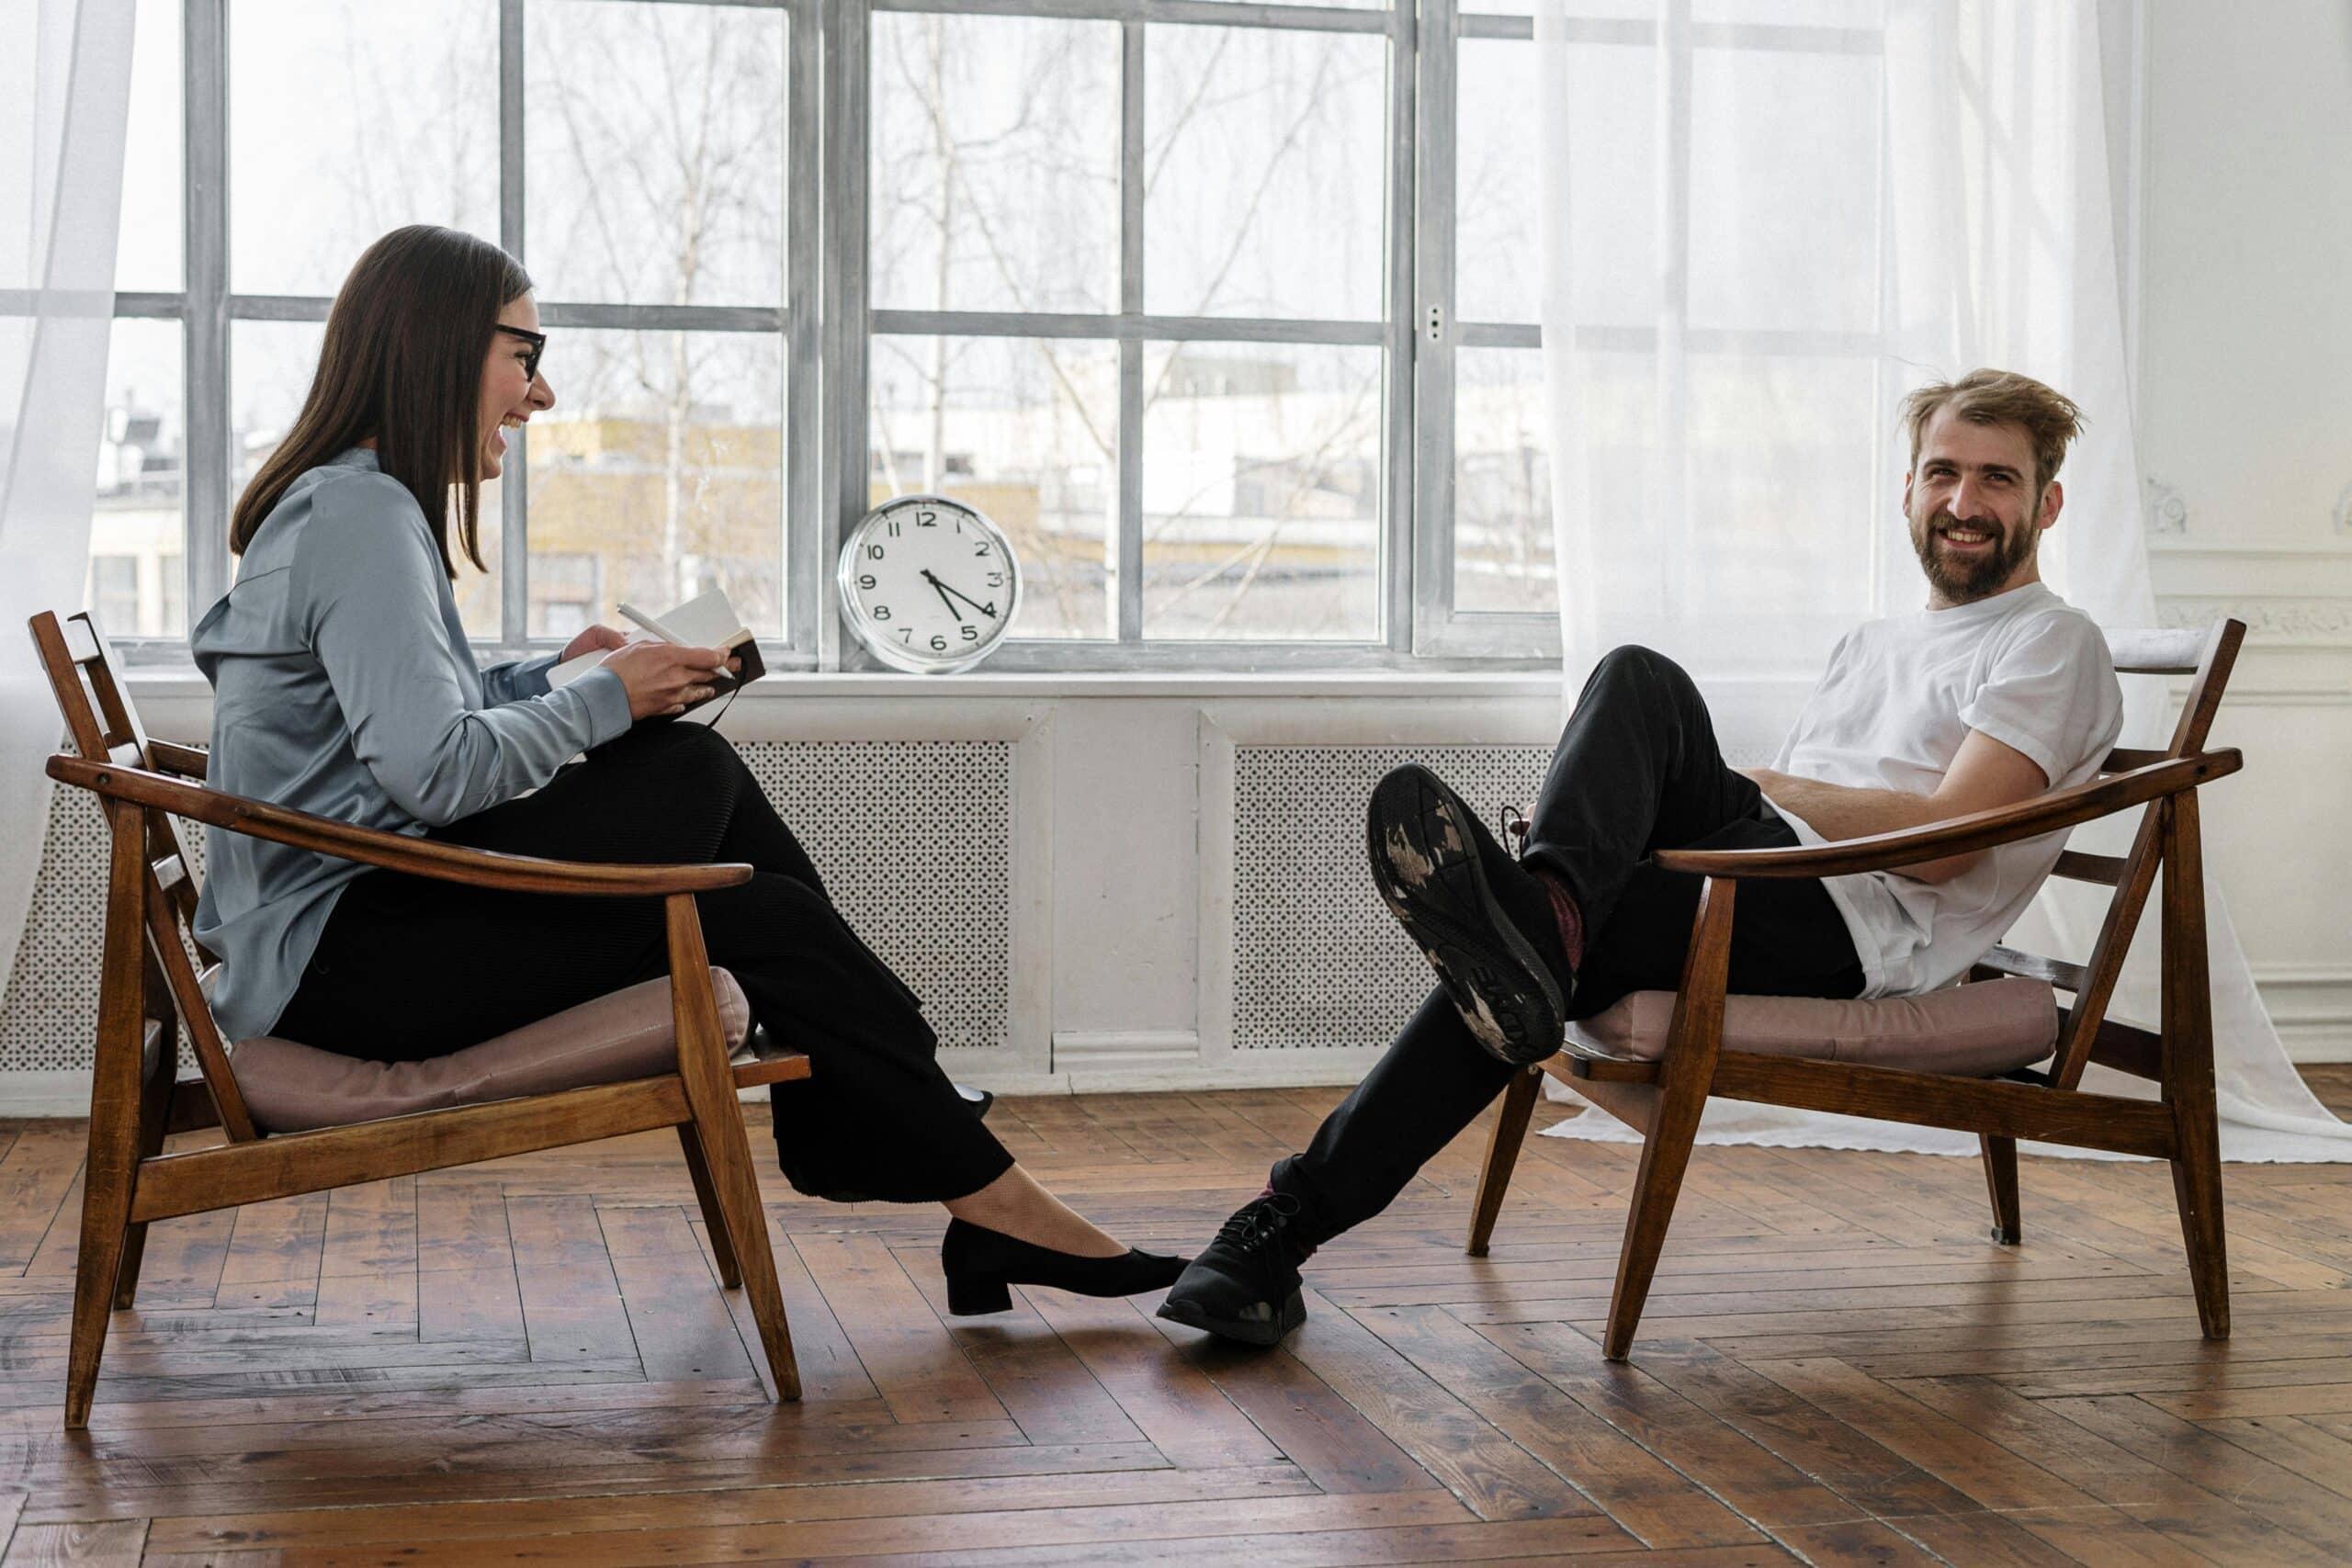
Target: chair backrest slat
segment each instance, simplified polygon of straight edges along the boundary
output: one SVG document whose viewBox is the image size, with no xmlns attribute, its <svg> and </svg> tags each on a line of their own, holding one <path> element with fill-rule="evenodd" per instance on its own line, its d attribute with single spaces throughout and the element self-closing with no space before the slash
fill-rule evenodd
<svg viewBox="0 0 2352 1568">
<path fill-rule="evenodd" d="M 85 665 L 99 661 L 103 656 L 99 640 L 93 623 L 86 615 L 72 616 L 56 623 L 67 658 L 74 663 Z"/>
<path fill-rule="evenodd" d="M 141 1010 L 153 1018 L 173 1008 L 187 1029 L 224 1129 L 232 1140 L 246 1141 L 257 1135 L 231 1066 L 228 1050 L 198 976 L 198 963 L 212 961 L 191 935 L 198 891 L 175 819 L 161 809 L 109 805 L 109 809 L 142 809 L 147 867 L 142 892 L 151 963 L 145 987 L 160 980 L 167 995 L 141 996 Z M 86 760 L 145 768 L 156 765 L 151 743 L 130 699 L 127 682 L 101 630 L 86 612 L 64 618 L 45 611 L 31 617 L 28 628 L 75 749 Z M 193 749 L 175 747 L 170 750 L 184 761 Z"/>
<path fill-rule="evenodd" d="M 1996 946 L 1978 961 L 1978 968 L 2001 974 L 2042 981 L 2059 989 L 2077 993 L 2084 989 L 2086 970 L 2083 965 L 2027 953 L 2004 946 Z"/>
<path fill-rule="evenodd" d="M 2062 852 L 2052 874 L 2070 879 L 2114 887 L 2120 884 L 2129 864 L 2125 858 L 2069 850 Z"/>
</svg>

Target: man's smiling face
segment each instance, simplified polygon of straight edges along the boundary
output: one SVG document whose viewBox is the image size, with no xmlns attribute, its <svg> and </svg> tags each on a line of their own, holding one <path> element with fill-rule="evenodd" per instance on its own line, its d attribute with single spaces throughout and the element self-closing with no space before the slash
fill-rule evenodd
<svg viewBox="0 0 2352 1568">
<path fill-rule="evenodd" d="M 1930 584 L 1930 607 L 1946 608 L 1980 600 L 2039 580 L 2037 547 L 2041 532 L 2055 523 L 2063 498 L 2057 483 L 2041 486 L 2030 439 L 2020 425 L 1970 423 L 1946 409 L 1934 415 L 1922 434 L 1914 472 L 1905 478 L 1905 504 L 1912 542 Z"/>
</svg>

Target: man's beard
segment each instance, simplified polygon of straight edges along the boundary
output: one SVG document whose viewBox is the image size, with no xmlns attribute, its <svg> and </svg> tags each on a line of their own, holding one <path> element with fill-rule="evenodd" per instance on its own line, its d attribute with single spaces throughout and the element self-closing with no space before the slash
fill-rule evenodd
<svg viewBox="0 0 2352 1568">
<path fill-rule="evenodd" d="M 1992 548 L 1966 556 L 1957 555 L 1940 544 L 1940 534 L 1960 523 L 1947 509 L 1925 519 L 1913 518 L 1910 535 L 1924 572 L 1939 596 L 1955 604 L 1977 601 L 1998 592 L 2018 567 L 2033 555 L 2039 534 L 2028 521 L 2011 532 L 1999 525 L 1971 523 L 1971 528 L 1996 535 Z"/>
</svg>

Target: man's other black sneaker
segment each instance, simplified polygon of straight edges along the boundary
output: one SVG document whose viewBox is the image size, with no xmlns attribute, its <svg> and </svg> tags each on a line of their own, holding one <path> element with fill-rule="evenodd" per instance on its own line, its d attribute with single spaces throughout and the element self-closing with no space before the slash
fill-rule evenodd
<svg viewBox="0 0 2352 1568">
<path fill-rule="evenodd" d="M 1301 1208 L 1296 1199 L 1275 1192 L 1247 1202 L 1227 1221 L 1213 1242 L 1185 1269 L 1157 1311 L 1160 1317 L 1250 1345 L 1273 1346 L 1306 1320 L 1298 1266 L 1306 1251 L 1297 1244 L 1294 1228 Z"/>
</svg>

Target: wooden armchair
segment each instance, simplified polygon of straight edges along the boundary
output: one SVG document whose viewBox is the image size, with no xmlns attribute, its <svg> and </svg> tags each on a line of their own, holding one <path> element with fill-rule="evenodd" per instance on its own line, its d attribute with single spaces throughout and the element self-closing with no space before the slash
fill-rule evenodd
<svg viewBox="0 0 2352 1568">
<path fill-rule="evenodd" d="M 1658 866 L 1704 876 L 1691 942 L 1659 1048 L 1646 1054 L 1604 1049 L 1577 1030 L 1560 1054 L 1514 1077 L 1503 1095 L 1469 1231 L 1468 1253 L 1485 1255 L 1544 1072 L 1571 1083 L 1579 1096 L 1645 1134 L 1602 1347 L 1609 1359 L 1626 1358 L 1647 1295 L 1705 1103 L 1713 1096 L 1976 1133 L 1990 1190 L 1997 1242 L 2019 1241 L 2017 1140 L 2023 1138 L 2169 1160 L 2200 1324 L 2206 1338 L 2226 1339 L 2229 1321 L 2197 786 L 2239 771 L 2239 752 L 2203 749 L 2245 627 L 2230 619 L 2206 632 L 2124 632 L 2109 637 L 2119 672 L 2195 677 L 2169 747 L 2158 752 L 2118 748 L 2094 780 L 2020 805 L 1894 833 L 1787 850 L 1657 852 Z M 2054 874 L 2115 889 L 2089 962 L 2082 966 L 1996 947 L 1948 999 L 1996 978 L 2011 998 L 2027 984 L 2072 994 L 2069 1007 L 2042 1012 L 2040 1036 L 2023 1039 L 2011 1069 L 1983 1077 L 1726 1047 L 1726 976 L 1736 893 L 1746 877 L 1817 877 L 1884 870 L 2029 839 L 2133 808 L 2144 813 L 2129 855 L 2062 854 Z M 2160 868 L 2163 872 L 2161 1030 L 2154 1033 L 2106 1017 L 2128 948 Z M 2161 1098 L 2152 1100 L 2084 1092 L 2078 1084 L 2092 1061 L 2157 1083 Z M 1849 1010 L 1905 1004 L 1771 1000 L 1774 1009 Z M 1642 993 L 1617 1005 L 1664 1014 L 1663 994 Z M 1732 1009 L 1765 999 L 1729 998 Z"/>
<path fill-rule="evenodd" d="M 777 1395 L 797 1399 L 798 1376 L 736 1090 L 808 1076 L 808 1058 L 750 1040 L 734 1063 L 722 1021 L 722 993 L 746 1030 L 733 977 L 708 965 L 693 895 L 748 881 L 749 865 L 636 865 L 569 863 L 475 851 L 353 826 L 205 787 L 207 752 L 147 737 L 108 647 L 86 614 L 63 620 L 43 612 L 29 626 L 78 755 L 52 756 L 50 776 L 96 794 L 108 823 L 110 853 L 87 1162 L 68 1361 L 64 1426 L 86 1426 L 111 1310 L 130 1306 L 137 1285 L 147 1224 L 163 1219 L 673 1125 L 677 1129 L 724 1286 L 746 1289 Z M 512 1098 L 478 1085 L 469 1104 L 274 1134 L 258 1122 L 206 994 L 216 964 L 189 935 L 198 893 L 174 816 L 379 867 L 487 888 L 593 897 L 663 898 L 669 953 L 669 1031 L 638 1029 L 631 1077 Z M 165 1154 L 169 1134 L 220 1126 L 225 1143 Z M 564 1036 L 560 1024 L 604 1006 L 594 1001 L 502 1041 Z M 175 1082 L 181 1025 L 186 1025 L 201 1076 Z M 320 1055 L 287 1043 L 262 1042 L 286 1055 Z"/>
</svg>

